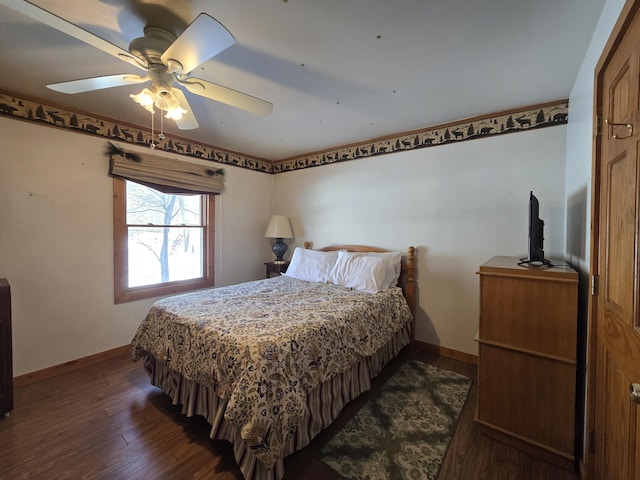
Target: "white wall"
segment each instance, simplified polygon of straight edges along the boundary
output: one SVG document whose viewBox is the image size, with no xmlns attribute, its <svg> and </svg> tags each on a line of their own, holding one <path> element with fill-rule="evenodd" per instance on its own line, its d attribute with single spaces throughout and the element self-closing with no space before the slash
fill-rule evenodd
<svg viewBox="0 0 640 480">
<path fill-rule="evenodd" d="M 569 122 L 567 127 L 566 178 L 567 212 L 567 252 L 569 260 L 583 272 L 589 272 L 590 239 L 592 142 L 594 118 L 593 119 L 594 82 L 595 68 L 610 34 L 624 5 L 625 0 L 608 0 L 605 6 L 571 92 L 569 103 L 570 109 Z"/>
<path fill-rule="evenodd" d="M 12 290 L 14 375 L 19 375 L 128 344 L 153 300 L 146 300 L 117 305 L 113 301 L 112 180 L 107 176 L 108 162 L 104 154 L 107 140 L 0 117 L 2 152 L 0 156 L 0 277 L 8 277 Z M 273 176 L 225 165 L 226 191 L 216 199 L 215 279 L 218 286 L 264 277 L 264 261 L 269 260 L 268 240 L 262 236 L 272 210 Z"/>
<path fill-rule="evenodd" d="M 547 256 L 564 255 L 565 238 L 564 179 L 566 126 L 549 128 L 370 158 L 275 175 L 274 210 L 291 217 L 296 244 L 311 240 L 316 247 L 338 243 L 371 245 L 403 251 L 410 245 L 417 247 L 419 302 L 416 318 L 416 339 L 475 355 L 479 304 L 477 270 L 479 265 L 495 255 L 527 256 L 528 191 L 533 190 L 541 204 L 541 216 L 545 221 L 545 248 Z"/>
</svg>

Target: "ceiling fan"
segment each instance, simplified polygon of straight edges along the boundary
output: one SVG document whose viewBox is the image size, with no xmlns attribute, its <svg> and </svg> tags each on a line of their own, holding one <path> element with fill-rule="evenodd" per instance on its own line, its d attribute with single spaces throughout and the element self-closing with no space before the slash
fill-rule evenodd
<svg viewBox="0 0 640 480">
<path fill-rule="evenodd" d="M 177 84 L 190 92 L 255 114 L 265 116 L 272 112 L 273 106 L 270 102 L 190 75 L 195 68 L 235 43 L 233 35 L 220 23 L 206 13 L 201 13 L 178 37 L 159 26 L 147 26 L 144 30 L 144 36 L 133 40 L 126 51 L 42 8 L 23 0 L 0 0 L 0 4 L 4 5 L 101 50 L 146 71 L 146 75 L 119 74 L 48 84 L 48 88 L 64 93 L 72 94 L 120 86 L 150 82 L 151 86 L 131 98 L 151 112 L 156 107 L 167 114 L 167 118 L 173 118 L 180 129 L 195 129 L 199 126 L 184 94 Z"/>
</svg>

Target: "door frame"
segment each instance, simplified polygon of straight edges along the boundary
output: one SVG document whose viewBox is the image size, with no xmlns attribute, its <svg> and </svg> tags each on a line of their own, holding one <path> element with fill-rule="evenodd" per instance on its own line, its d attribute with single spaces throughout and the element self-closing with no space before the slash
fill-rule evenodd
<svg viewBox="0 0 640 480">
<path fill-rule="evenodd" d="M 594 472 L 595 458 L 593 433 L 595 429 L 596 391 L 597 354 L 599 344 L 597 332 L 597 316 L 599 295 L 593 293 L 598 286 L 594 284 L 594 279 L 599 275 L 600 219 L 600 188 L 601 182 L 599 166 L 602 160 L 601 143 L 603 124 L 603 74 L 617 50 L 635 15 L 640 9 L 640 0 L 627 0 L 612 31 L 595 68 L 594 83 L 594 101 L 593 105 L 594 133 L 592 140 L 591 222 L 590 247 L 591 293 L 588 304 L 588 336 L 586 408 L 586 424 L 587 428 L 583 450 L 583 460 L 579 470 L 583 479 L 594 479 Z"/>
</svg>

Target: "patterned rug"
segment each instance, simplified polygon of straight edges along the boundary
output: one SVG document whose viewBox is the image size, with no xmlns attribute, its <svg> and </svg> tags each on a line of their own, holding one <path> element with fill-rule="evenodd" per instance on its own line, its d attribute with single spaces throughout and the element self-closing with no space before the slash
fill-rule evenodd
<svg viewBox="0 0 640 480">
<path fill-rule="evenodd" d="M 409 361 L 401 366 L 397 372 L 371 397 L 359 411 L 322 449 L 322 460 L 348 480 L 424 480 L 436 478 L 472 383 L 470 379 L 460 374 L 415 361 Z"/>
</svg>

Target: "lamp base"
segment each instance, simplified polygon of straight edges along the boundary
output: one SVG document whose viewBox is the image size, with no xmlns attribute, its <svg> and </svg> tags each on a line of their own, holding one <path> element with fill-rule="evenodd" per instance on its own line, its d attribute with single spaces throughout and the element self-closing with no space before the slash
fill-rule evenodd
<svg viewBox="0 0 640 480">
<path fill-rule="evenodd" d="M 273 263 L 285 263 L 285 260 L 283 260 L 283 255 L 287 252 L 288 248 L 287 244 L 283 240 L 283 238 L 276 238 L 272 246 L 272 252 L 276 255 L 276 259 Z"/>
</svg>

